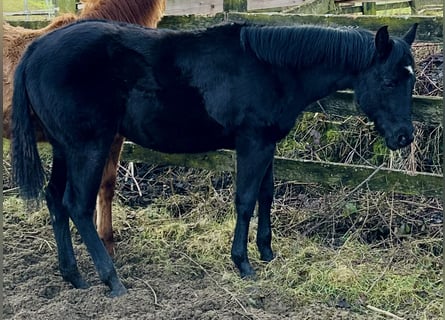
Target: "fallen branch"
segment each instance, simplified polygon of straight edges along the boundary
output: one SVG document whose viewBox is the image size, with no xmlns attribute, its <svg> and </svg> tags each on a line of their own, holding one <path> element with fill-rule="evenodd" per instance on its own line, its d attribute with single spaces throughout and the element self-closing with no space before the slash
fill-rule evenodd
<svg viewBox="0 0 445 320">
<path fill-rule="evenodd" d="M 374 311 L 385 315 L 397 320 L 405 320 L 405 319 L 394 314 L 388 311 L 383 310 L 373 306 L 369 305 L 365 306 L 369 309 Z"/>
</svg>

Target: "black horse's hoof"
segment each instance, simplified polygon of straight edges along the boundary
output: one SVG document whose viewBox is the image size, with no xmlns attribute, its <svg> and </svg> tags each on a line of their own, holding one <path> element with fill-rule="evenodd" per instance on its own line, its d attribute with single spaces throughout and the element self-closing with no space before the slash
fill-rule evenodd
<svg viewBox="0 0 445 320">
<path fill-rule="evenodd" d="M 249 263 L 244 263 L 239 266 L 240 275 L 242 279 L 249 280 L 255 280 L 257 279 L 255 270 L 252 267 Z"/>
<path fill-rule="evenodd" d="M 121 296 L 127 293 L 128 292 L 126 288 L 122 285 L 120 288 L 116 288 L 111 291 L 108 296 L 111 298 L 113 298 Z"/>
<path fill-rule="evenodd" d="M 258 278 L 255 272 L 254 272 L 250 274 L 244 274 L 246 275 L 241 274 L 241 278 L 244 280 L 249 281 L 254 281 L 258 280 Z"/>
<path fill-rule="evenodd" d="M 275 257 L 272 250 L 266 250 L 260 254 L 260 259 L 265 262 L 269 262 L 273 260 Z"/>
<path fill-rule="evenodd" d="M 110 286 L 111 292 L 109 293 L 109 297 L 113 297 L 112 298 L 121 296 L 127 293 L 128 291 L 117 276 L 115 276 L 112 281 L 108 282 L 109 288 Z"/>
<path fill-rule="evenodd" d="M 64 280 L 72 284 L 74 288 L 79 289 L 87 289 L 90 287 L 89 285 L 83 278 L 80 274 L 77 269 L 76 270 L 69 272 L 63 272 L 62 276 Z"/>
<path fill-rule="evenodd" d="M 82 279 L 80 279 L 76 284 L 72 283 L 75 288 L 80 289 L 87 289 L 91 286 L 89 284 Z"/>
</svg>

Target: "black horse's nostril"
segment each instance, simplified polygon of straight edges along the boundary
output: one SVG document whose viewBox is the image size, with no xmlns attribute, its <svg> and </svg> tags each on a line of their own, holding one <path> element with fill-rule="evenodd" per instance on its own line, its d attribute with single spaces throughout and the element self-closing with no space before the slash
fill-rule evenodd
<svg viewBox="0 0 445 320">
<path fill-rule="evenodd" d="M 398 137 L 398 143 L 399 147 L 404 147 L 408 145 L 413 141 L 413 137 L 411 136 L 408 137 L 407 135 L 403 134 Z"/>
</svg>

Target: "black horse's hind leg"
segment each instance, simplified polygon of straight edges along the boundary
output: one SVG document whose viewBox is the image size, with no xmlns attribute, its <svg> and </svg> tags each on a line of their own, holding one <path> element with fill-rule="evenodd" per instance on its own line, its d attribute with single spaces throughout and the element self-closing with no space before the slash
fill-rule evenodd
<svg viewBox="0 0 445 320">
<path fill-rule="evenodd" d="M 49 210 L 58 251 L 59 267 L 63 279 L 71 283 L 76 288 L 87 288 L 88 284 L 83 279 L 78 270 L 76 260 L 74 254 L 69 226 L 69 216 L 62 204 L 62 200 L 66 184 L 66 165 L 64 159 L 58 154 L 58 150 L 54 146 L 53 151 L 53 162 L 51 176 L 46 191 L 46 199 Z"/>
<path fill-rule="evenodd" d="M 105 160 L 108 155 L 108 148 L 104 148 L 96 143 L 89 146 L 84 146 L 83 149 L 72 150 L 67 164 L 68 170 L 68 181 L 63 202 L 64 206 L 69 210 L 70 216 L 78 230 L 90 254 L 98 272 L 101 280 L 111 288 L 111 296 L 119 296 L 127 292 L 126 290 L 118 277 L 111 258 L 107 252 L 102 241 L 100 239 L 94 226 L 93 217 L 96 201 L 96 197 L 100 184 L 104 164 Z"/>
<path fill-rule="evenodd" d="M 273 200 L 273 192 L 274 188 L 273 183 L 273 163 L 270 163 L 265 174 L 262 182 L 260 188 L 258 200 L 258 219 L 257 240 L 257 244 L 260 254 L 261 260 L 266 261 L 270 261 L 274 258 L 273 252 L 271 248 L 271 239 L 272 235 L 271 230 L 271 223 L 270 219 L 271 207 Z"/>
<path fill-rule="evenodd" d="M 232 260 L 238 268 L 242 278 L 254 276 L 255 272 L 248 259 L 247 248 L 249 225 L 259 193 L 261 183 L 273 159 L 274 149 L 274 144 L 265 144 L 248 137 L 237 142 L 237 166 L 236 197 L 235 202 L 237 213 L 237 217 L 234 236 L 231 253 Z"/>
</svg>

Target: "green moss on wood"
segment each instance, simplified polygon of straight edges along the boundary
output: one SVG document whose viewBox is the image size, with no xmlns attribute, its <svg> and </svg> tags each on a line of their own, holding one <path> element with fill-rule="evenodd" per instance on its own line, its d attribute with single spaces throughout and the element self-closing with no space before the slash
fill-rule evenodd
<svg viewBox="0 0 445 320">
<path fill-rule="evenodd" d="M 375 174 L 376 168 L 371 167 L 324 162 L 299 160 L 293 160 L 275 157 L 275 176 L 280 179 L 297 181 L 303 184 L 320 184 L 326 186 L 342 186 L 354 188 L 369 179 L 364 185 L 373 190 L 390 192 L 394 191 L 398 193 L 407 194 L 433 196 L 442 196 L 443 176 L 425 173 L 411 173 L 399 170 L 381 169 Z M 126 144 L 123 151 L 122 158 L 128 161 L 139 161 L 157 164 L 162 164 L 191 167 L 220 171 L 235 172 L 235 152 L 224 150 L 201 154 L 164 154 L 130 144 Z M 369 177 L 374 174 L 370 180 Z"/>
<path fill-rule="evenodd" d="M 225 18 L 224 13 L 219 13 L 213 16 L 192 15 L 176 16 L 164 16 L 157 27 L 163 28 L 174 29 L 178 30 L 179 29 L 189 29 L 206 28 L 224 22 Z"/>
</svg>

